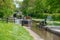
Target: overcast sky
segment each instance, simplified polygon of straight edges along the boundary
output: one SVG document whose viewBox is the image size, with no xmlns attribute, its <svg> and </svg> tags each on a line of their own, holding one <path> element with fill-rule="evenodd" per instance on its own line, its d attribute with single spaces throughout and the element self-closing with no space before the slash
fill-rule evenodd
<svg viewBox="0 0 60 40">
<path fill-rule="evenodd" d="M 19 4 L 16 3 L 16 1 L 18 1 L 22 2 L 24 0 L 14 0 L 14 4 L 16 5 L 16 8 L 19 8 Z"/>
<path fill-rule="evenodd" d="M 16 1 L 24 1 L 22 0 L 13 0 Z"/>
<path fill-rule="evenodd" d="M 24 1 L 22 0 L 17 0 L 20 1 Z"/>
</svg>

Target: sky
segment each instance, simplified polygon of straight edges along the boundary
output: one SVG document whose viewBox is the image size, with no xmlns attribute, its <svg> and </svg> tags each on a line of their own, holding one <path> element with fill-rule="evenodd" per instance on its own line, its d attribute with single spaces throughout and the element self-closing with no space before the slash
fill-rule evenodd
<svg viewBox="0 0 60 40">
<path fill-rule="evenodd" d="M 20 1 L 24 1 L 22 0 L 17 0 Z"/>
<path fill-rule="evenodd" d="M 19 4 L 16 3 L 16 1 L 18 1 L 22 2 L 24 0 L 14 0 L 14 4 L 16 5 L 16 8 L 19 8 Z"/>
<path fill-rule="evenodd" d="M 13 0 L 16 1 L 24 1 L 22 0 Z"/>
</svg>

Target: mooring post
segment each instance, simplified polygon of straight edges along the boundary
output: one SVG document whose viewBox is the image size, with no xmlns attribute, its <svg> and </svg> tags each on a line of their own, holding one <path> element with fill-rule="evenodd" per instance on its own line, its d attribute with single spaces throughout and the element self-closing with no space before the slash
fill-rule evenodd
<svg viewBox="0 0 60 40">
<path fill-rule="evenodd" d="M 9 20 L 7 16 L 6 21 L 8 24 L 8 20 Z"/>
</svg>

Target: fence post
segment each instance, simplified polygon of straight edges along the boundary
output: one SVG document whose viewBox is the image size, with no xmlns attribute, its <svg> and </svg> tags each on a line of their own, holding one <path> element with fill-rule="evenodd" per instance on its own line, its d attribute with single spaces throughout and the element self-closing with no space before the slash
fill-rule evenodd
<svg viewBox="0 0 60 40">
<path fill-rule="evenodd" d="M 8 18 L 6 18 L 6 22 L 8 23 Z"/>
</svg>

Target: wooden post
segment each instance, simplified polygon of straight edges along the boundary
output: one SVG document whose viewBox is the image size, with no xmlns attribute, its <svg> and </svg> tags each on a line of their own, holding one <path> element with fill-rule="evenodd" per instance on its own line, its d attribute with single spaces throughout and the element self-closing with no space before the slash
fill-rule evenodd
<svg viewBox="0 0 60 40">
<path fill-rule="evenodd" d="M 8 23 L 8 18 L 6 18 L 6 22 Z"/>
</svg>

